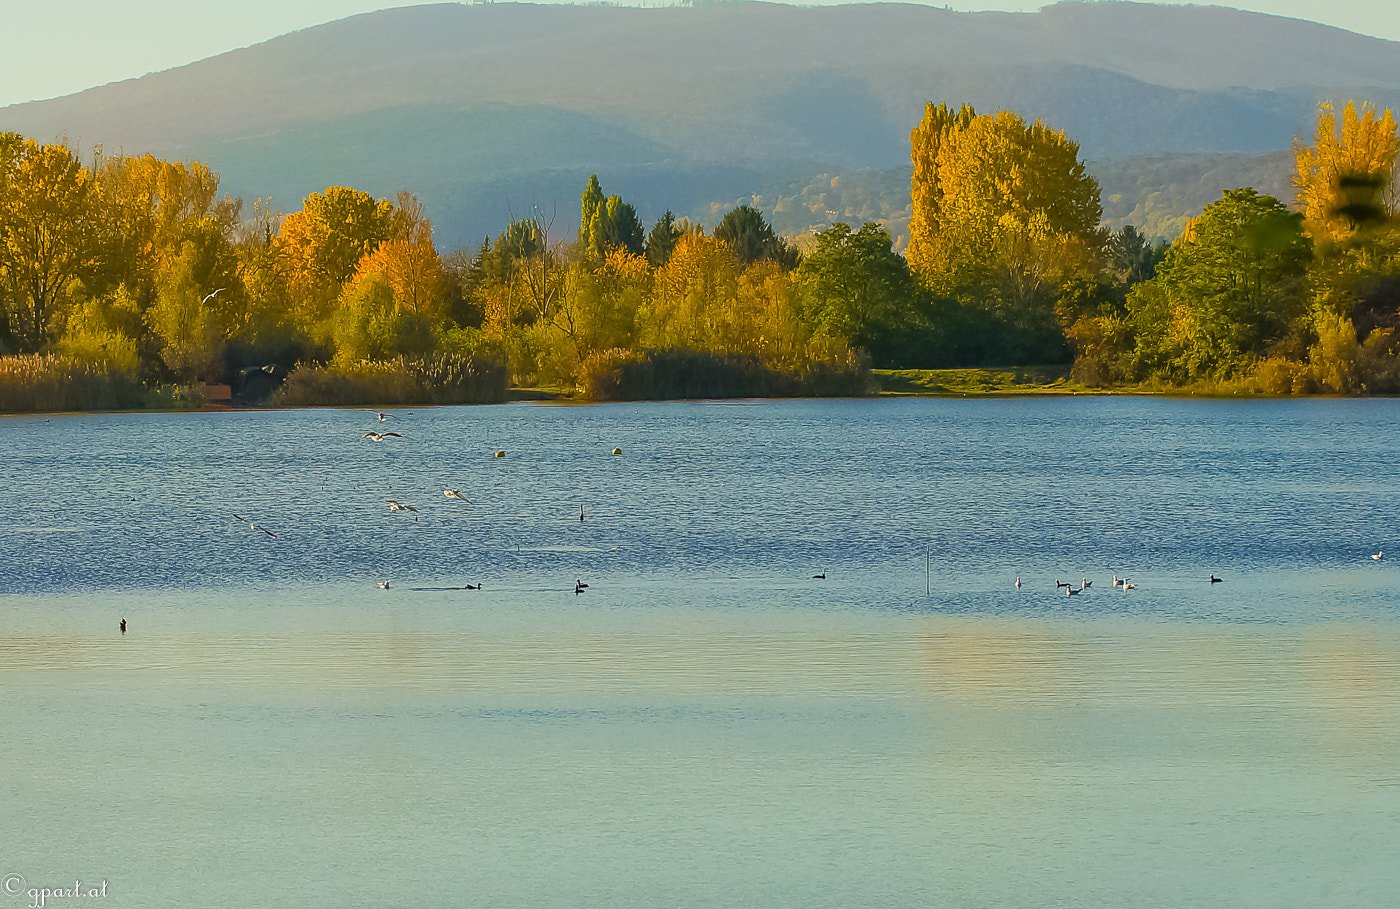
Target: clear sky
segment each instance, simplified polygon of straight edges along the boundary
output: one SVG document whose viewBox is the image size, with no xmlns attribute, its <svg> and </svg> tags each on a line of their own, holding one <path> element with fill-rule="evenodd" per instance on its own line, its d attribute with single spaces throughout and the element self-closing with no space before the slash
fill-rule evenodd
<svg viewBox="0 0 1400 909">
<path fill-rule="evenodd" d="M 331 20 L 387 7 L 409 5 L 388 0 L 240 0 L 235 4 L 193 0 L 0 0 L 0 106 L 74 93 L 84 89 L 182 65 Z M 1246 0 L 1237 4 L 1238 8 L 1315 21 L 1380 38 L 1400 41 L 1400 3 L 1390 0 Z M 1035 11 L 1047 0 L 934 0 L 933 5 L 969 10 Z M 618 5 L 671 6 L 671 0 L 629 0 Z"/>
</svg>

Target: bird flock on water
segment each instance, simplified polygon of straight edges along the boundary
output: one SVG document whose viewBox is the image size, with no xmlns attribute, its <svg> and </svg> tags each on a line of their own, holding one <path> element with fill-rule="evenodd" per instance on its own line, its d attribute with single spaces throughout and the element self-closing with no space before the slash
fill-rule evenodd
<svg viewBox="0 0 1400 909">
<path fill-rule="evenodd" d="M 385 498 L 385 502 L 390 513 L 406 515 L 418 520 L 421 513 L 419 506 L 398 498 Z M 370 430 L 360 434 L 359 439 L 379 443 L 407 441 L 407 436 L 403 432 Z M 235 513 L 233 517 L 253 531 L 262 534 L 271 539 L 277 539 L 279 534 L 252 517 Z M 442 495 L 451 505 L 470 506 L 474 502 L 458 488 L 448 487 L 442 489 Z M 386 411 L 364 409 L 359 412 L 371 414 L 378 423 L 401 420 L 400 415 Z M 591 588 L 581 577 L 576 579 L 573 588 L 574 595 L 580 595 Z M 584 503 L 579 503 L 577 521 L 585 524 L 589 518 Z M 431 589 L 471 590 L 482 590 L 483 584 L 469 584 L 458 587 Z M 386 579 L 376 582 L 376 588 L 387 591 L 393 589 L 391 580 Z M 828 572 L 824 569 L 811 577 L 816 580 L 825 580 Z M 507 453 L 503 450 L 492 450 L 492 457 L 504 458 Z M 614 446 L 610 453 L 615 456 L 622 454 L 622 449 Z M 619 547 L 615 545 L 605 551 L 612 553 L 618 551 Z"/>
<path fill-rule="evenodd" d="M 254 532 L 273 540 L 278 539 L 278 533 L 261 523 L 256 518 L 233 512 L 232 517 Z M 1055 581 L 1057 592 L 1063 588 L 1067 597 L 1078 596 L 1093 587 L 1093 582 L 1085 575 L 1077 587 L 1073 582 Z M 360 439 L 379 443 L 406 439 L 405 434 L 395 431 L 370 431 L 362 432 Z M 420 511 L 417 506 L 391 497 L 384 500 L 390 513 L 406 513 L 414 515 L 416 521 Z M 457 488 L 443 488 L 442 495 L 453 503 L 470 506 L 474 503 Z M 1112 588 L 1131 592 L 1138 588 L 1131 579 L 1113 573 Z M 401 419 L 398 415 L 390 412 L 366 409 L 362 411 L 373 415 L 378 423 Z M 574 595 L 580 595 L 591 587 L 580 578 L 576 578 L 573 589 Z M 482 590 L 484 585 L 468 583 L 460 587 L 429 589 Z M 578 520 L 585 523 L 587 511 L 581 502 L 578 506 Z M 1379 549 L 1368 558 L 1377 563 L 1384 559 L 1384 551 Z M 1224 579 L 1211 573 L 1207 580 L 1209 586 L 1222 583 Z M 377 588 L 388 591 L 392 583 L 386 579 L 377 582 Z M 826 580 L 828 572 L 824 569 L 819 573 L 810 576 L 814 580 Z M 493 450 L 493 458 L 504 458 L 507 453 L 503 450 Z M 1020 575 L 1015 577 L 1014 586 L 1019 590 L 1024 586 Z M 621 448 L 612 448 L 611 455 L 622 454 Z M 121 633 L 126 633 L 126 620 L 121 621 Z M 606 552 L 615 552 L 619 547 L 613 546 Z"/>
</svg>

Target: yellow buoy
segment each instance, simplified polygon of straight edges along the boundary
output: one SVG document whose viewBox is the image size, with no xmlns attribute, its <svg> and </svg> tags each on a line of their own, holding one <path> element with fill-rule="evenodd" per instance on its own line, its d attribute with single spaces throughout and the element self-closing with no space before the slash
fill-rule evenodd
<svg viewBox="0 0 1400 909">
<path fill-rule="evenodd" d="M 494 457 L 501 458 L 505 457 L 505 451 L 497 451 L 494 453 Z"/>
<path fill-rule="evenodd" d="M 620 448 L 615 448 L 611 451 L 613 455 L 620 455 L 622 452 Z"/>
</svg>

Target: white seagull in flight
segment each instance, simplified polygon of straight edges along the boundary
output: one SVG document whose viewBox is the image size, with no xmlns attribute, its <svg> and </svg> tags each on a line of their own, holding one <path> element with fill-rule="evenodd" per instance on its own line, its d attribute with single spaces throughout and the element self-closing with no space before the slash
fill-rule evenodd
<svg viewBox="0 0 1400 909">
<path fill-rule="evenodd" d="M 396 432 L 375 432 L 371 431 L 363 434 L 361 438 L 370 439 L 377 442 L 381 442 L 389 438 L 403 438 L 402 435 Z"/>
</svg>

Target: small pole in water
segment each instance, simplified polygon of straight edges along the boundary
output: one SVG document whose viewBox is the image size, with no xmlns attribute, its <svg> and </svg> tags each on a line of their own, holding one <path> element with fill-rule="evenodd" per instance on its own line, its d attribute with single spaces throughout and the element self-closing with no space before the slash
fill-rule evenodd
<svg viewBox="0 0 1400 909">
<path fill-rule="evenodd" d="M 931 547 L 926 544 L 926 595 L 931 595 L 930 565 L 931 551 Z"/>
</svg>

